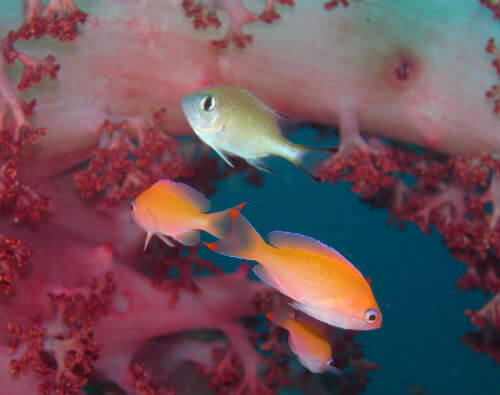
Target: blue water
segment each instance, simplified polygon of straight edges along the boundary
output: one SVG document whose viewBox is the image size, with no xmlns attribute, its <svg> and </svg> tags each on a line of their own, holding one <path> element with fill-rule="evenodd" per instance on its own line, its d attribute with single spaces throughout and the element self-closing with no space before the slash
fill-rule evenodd
<svg viewBox="0 0 500 395">
<path fill-rule="evenodd" d="M 366 389 L 366 394 L 409 394 L 409 387 L 424 385 L 427 394 L 480 395 L 500 394 L 500 369 L 487 355 L 477 354 L 459 342 L 459 337 L 475 328 L 463 314 L 466 308 L 478 309 L 489 299 L 480 292 L 461 293 L 453 284 L 467 267 L 453 259 L 437 234 L 423 235 L 415 225 L 407 223 L 404 232 L 394 225 L 385 224 L 389 216 L 387 209 L 375 209 L 360 201 L 359 196 L 351 192 L 347 183 L 317 184 L 308 179 L 302 172 L 284 161 L 273 161 L 274 174 L 265 174 L 262 187 L 257 188 L 243 183 L 243 177 L 235 176 L 221 182 L 218 191 L 210 197 L 213 208 L 221 209 L 245 201 L 244 214 L 262 235 L 274 230 L 291 231 L 314 237 L 333 247 L 342 253 L 373 281 L 372 286 L 383 315 L 382 329 L 361 333 L 357 339 L 362 342 L 365 358 L 381 365 L 380 369 L 371 374 L 372 381 Z M 229 258 L 202 253 L 207 257 L 229 269 L 240 262 Z M 319 144 L 311 138 L 311 130 L 302 130 L 292 136 L 292 140 Z"/>
</svg>

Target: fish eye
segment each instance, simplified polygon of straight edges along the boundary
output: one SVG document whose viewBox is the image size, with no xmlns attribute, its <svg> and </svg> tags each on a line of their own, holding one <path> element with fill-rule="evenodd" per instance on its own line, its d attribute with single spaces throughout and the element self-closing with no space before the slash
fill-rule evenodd
<svg viewBox="0 0 500 395">
<path fill-rule="evenodd" d="M 328 365 L 333 366 L 334 366 L 335 361 L 334 358 L 331 358 L 327 363 Z"/>
<path fill-rule="evenodd" d="M 369 309 L 365 314 L 364 319 L 366 322 L 373 323 L 377 322 L 379 318 L 379 314 L 377 310 L 373 309 Z"/>
<path fill-rule="evenodd" d="M 134 201 L 131 201 L 130 204 L 129 209 L 132 211 L 134 211 L 135 207 L 135 205 Z"/>
<path fill-rule="evenodd" d="M 215 107 L 216 101 L 215 97 L 211 95 L 206 95 L 208 96 L 204 96 L 201 101 L 201 108 L 206 112 L 212 111 Z"/>
</svg>

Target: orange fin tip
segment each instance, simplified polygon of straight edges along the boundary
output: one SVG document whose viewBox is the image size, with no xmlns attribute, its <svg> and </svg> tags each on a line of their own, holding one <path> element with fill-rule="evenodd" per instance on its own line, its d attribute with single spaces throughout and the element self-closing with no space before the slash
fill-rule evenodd
<svg viewBox="0 0 500 395">
<path fill-rule="evenodd" d="M 210 250 L 215 251 L 216 249 L 216 242 L 213 242 L 209 243 L 205 242 L 202 244 L 205 244 Z"/>
<path fill-rule="evenodd" d="M 244 202 L 231 209 L 231 210 L 238 211 L 238 212 L 242 210 L 243 208 L 243 207 L 248 203 Z"/>
<path fill-rule="evenodd" d="M 233 221 L 240 213 L 241 208 L 238 210 L 236 210 L 232 208 L 228 209 L 231 214 Z M 242 206 L 240 207 L 244 207 L 241 205 L 236 207 L 240 208 L 238 207 Z"/>
</svg>

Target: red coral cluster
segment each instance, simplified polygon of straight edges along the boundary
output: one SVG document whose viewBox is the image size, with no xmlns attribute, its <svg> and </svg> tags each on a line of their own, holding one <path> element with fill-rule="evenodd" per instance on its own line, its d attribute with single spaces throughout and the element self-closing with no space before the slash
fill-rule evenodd
<svg viewBox="0 0 500 395">
<path fill-rule="evenodd" d="M 0 235 L 0 294 L 9 295 L 12 291 L 13 284 L 19 279 L 21 269 L 27 265 L 31 255 L 31 251 L 28 245 L 19 240 L 13 238 Z"/>
<path fill-rule="evenodd" d="M 477 334 L 468 336 L 463 340 L 474 349 L 486 352 L 498 362 L 500 331 L 498 323 L 500 280 L 500 161 L 487 154 L 476 156 L 448 157 L 439 154 L 424 152 L 402 145 L 383 145 L 370 143 L 349 153 L 341 152 L 322 164 L 317 174 L 322 178 L 331 182 L 348 181 L 352 183 L 351 189 L 376 206 L 388 205 L 395 219 L 413 221 L 427 234 L 433 226 L 443 237 L 443 241 L 448 247 L 455 259 L 468 265 L 465 273 L 456 283 L 461 290 L 479 288 L 493 297 L 486 307 L 476 312 L 468 311 L 467 315 L 480 330 Z M 400 178 L 404 173 L 406 182 Z"/>
<path fill-rule="evenodd" d="M 192 174 L 190 168 L 179 152 L 180 143 L 161 130 L 158 120 L 165 110 L 154 110 L 153 115 L 155 126 L 142 122 L 134 127 L 127 121 L 116 123 L 105 120 L 98 130 L 101 137 L 98 149 L 94 151 L 87 168 L 76 173 L 74 177 L 83 197 L 87 199 L 94 199 L 103 204 L 114 205 L 122 199 L 134 197 L 160 178 L 187 178 Z M 129 136 L 132 131 L 137 135 L 137 140 Z"/>
<path fill-rule="evenodd" d="M 379 144 L 377 147 L 377 154 L 371 154 L 375 151 L 357 149 L 347 154 L 334 155 L 328 160 L 323 163 L 317 171 L 317 175 L 324 181 L 328 180 L 331 184 L 341 181 L 347 181 L 352 183 L 351 191 L 360 194 L 363 199 L 374 198 L 380 195 L 384 195 L 395 187 L 396 181 L 394 174 L 403 171 L 414 161 L 414 155 L 407 151 L 403 151 L 395 147 L 386 147 Z"/>
<path fill-rule="evenodd" d="M 36 100 L 27 103 L 19 99 L 8 79 L 3 68 L 4 64 L 13 67 L 17 59 L 23 66 L 23 74 L 17 86 L 18 90 L 22 91 L 38 83 L 47 75 L 55 79 L 60 66 L 55 63 L 55 58 L 50 54 L 43 60 L 36 59 L 15 48 L 16 42 L 20 40 L 26 41 L 40 38 L 47 35 L 65 41 L 74 39 L 77 33 L 77 25 L 85 23 L 86 15 L 77 9 L 70 0 L 60 1 L 50 0 L 46 6 L 38 0 L 31 0 L 26 2 L 26 22 L 16 31 L 10 31 L 4 39 L 0 41 L 0 48 L 2 55 L 0 59 L 0 146 L 1 150 L 0 189 L 2 196 L 0 203 L 1 208 L 11 210 L 15 222 L 38 222 L 44 218 L 49 202 L 48 198 L 40 195 L 28 186 L 19 181 L 17 169 L 20 161 L 19 152 L 24 144 L 33 143 L 47 131 L 42 127 L 35 128 L 26 118 L 32 116 Z"/>
<path fill-rule="evenodd" d="M 211 40 L 210 43 L 215 49 L 222 49 L 228 47 L 232 41 L 237 48 L 244 48 L 253 41 L 253 36 L 245 34 L 241 31 L 243 24 L 253 23 L 259 21 L 272 23 L 282 17 L 276 10 L 275 3 L 292 7 L 296 6 L 294 0 L 267 0 L 263 10 L 258 14 L 254 14 L 248 11 L 241 0 L 217 0 L 207 1 L 183 0 L 182 5 L 186 16 L 193 19 L 193 25 L 195 29 L 205 29 L 212 27 L 217 29 L 222 27 L 217 12 L 223 10 L 229 15 L 229 26 L 227 31 L 223 38 L 219 40 Z M 324 4 L 324 8 L 329 11 L 340 5 L 347 7 L 350 5 L 349 0 L 331 0 Z"/>
<path fill-rule="evenodd" d="M 107 273 L 102 284 L 94 278 L 89 290 L 69 290 L 60 294 L 50 293 L 49 297 L 54 305 L 54 317 L 52 321 L 43 322 L 39 314 L 33 319 L 32 327 L 24 328 L 9 322 L 8 329 L 12 337 L 10 344 L 12 352 L 19 350 L 18 354 L 11 362 L 12 375 L 15 376 L 30 370 L 41 377 L 40 392 L 47 394 L 57 393 L 78 394 L 87 383 L 90 376 L 93 372 L 93 363 L 98 357 L 102 347 L 93 340 L 93 327 L 95 323 L 108 309 L 114 295 L 115 287 L 112 273 Z"/>
<path fill-rule="evenodd" d="M 239 48 L 245 48 L 247 44 L 251 43 L 253 39 L 251 35 L 245 34 L 241 30 L 243 25 L 259 21 L 271 23 L 282 16 L 276 12 L 275 7 L 276 2 L 282 5 L 287 5 L 293 7 L 295 4 L 293 0 L 267 0 L 264 10 L 258 15 L 249 12 L 241 1 L 242 0 L 230 1 L 226 0 L 222 1 L 211 1 L 205 4 L 201 1 L 187 0 L 183 0 L 182 5 L 185 11 L 186 16 L 193 19 L 193 26 L 197 29 L 206 29 L 211 26 L 217 29 L 222 25 L 217 15 L 217 12 L 223 10 L 229 15 L 229 26 L 227 31 L 223 38 L 219 40 L 211 40 L 210 43 L 216 49 L 222 49 L 228 47 L 231 42 Z"/>
<path fill-rule="evenodd" d="M 130 368 L 131 373 L 134 379 L 134 389 L 135 393 L 143 395 L 173 395 L 176 393 L 172 388 L 163 386 L 159 386 L 151 379 L 151 375 L 148 370 L 144 363 L 134 362 Z"/>
</svg>

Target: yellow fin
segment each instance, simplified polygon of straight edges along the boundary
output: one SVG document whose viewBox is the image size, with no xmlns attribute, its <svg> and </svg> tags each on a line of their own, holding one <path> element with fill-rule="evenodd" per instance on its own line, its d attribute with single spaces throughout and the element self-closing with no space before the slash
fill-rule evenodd
<svg viewBox="0 0 500 395">
<path fill-rule="evenodd" d="M 313 238 L 305 236 L 300 234 L 280 231 L 275 231 L 268 234 L 268 240 L 271 245 L 277 248 L 288 248 L 304 250 L 323 255 L 327 255 L 337 258 L 342 255 L 332 248 Z"/>
<path fill-rule="evenodd" d="M 205 213 L 209 211 L 211 205 L 209 200 L 202 194 L 190 186 L 183 183 L 180 183 L 165 179 L 157 182 L 157 184 L 163 185 L 169 188 L 173 191 L 179 196 L 183 198 L 201 212 Z"/>
</svg>

